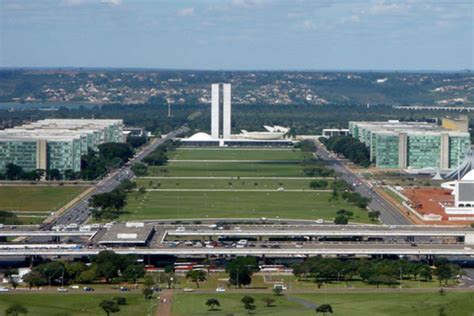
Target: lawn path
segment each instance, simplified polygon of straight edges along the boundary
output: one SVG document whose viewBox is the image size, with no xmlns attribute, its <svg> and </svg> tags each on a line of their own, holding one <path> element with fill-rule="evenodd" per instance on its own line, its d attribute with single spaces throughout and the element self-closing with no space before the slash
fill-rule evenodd
<svg viewBox="0 0 474 316">
<path fill-rule="evenodd" d="M 156 316 L 171 316 L 171 311 L 173 300 L 172 302 L 173 297 L 173 293 L 172 290 L 163 290 L 160 294 L 160 302 L 157 309 L 157 313 Z"/>
<path fill-rule="evenodd" d="M 303 299 L 297 297 L 287 296 L 287 300 L 292 302 L 297 303 L 302 305 L 306 308 L 310 309 L 314 309 L 318 307 L 318 305 L 310 301 Z"/>
</svg>

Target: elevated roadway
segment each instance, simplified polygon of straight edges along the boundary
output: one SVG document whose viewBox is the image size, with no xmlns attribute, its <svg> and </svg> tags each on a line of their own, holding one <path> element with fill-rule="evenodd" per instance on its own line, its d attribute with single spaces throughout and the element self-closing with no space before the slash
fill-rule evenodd
<svg viewBox="0 0 474 316">
<path fill-rule="evenodd" d="M 283 257 L 301 257 L 322 255 L 335 256 L 356 256 L 389 255 L 424 256 L 474 256 L 474 249 L 460 245 L 423 245 L 416 247 L 408 245 L 399 245 L 355 244 L 345 243 L 347 244 L 318 244 L 303 248 L 282 248 L 278 249 L 262 248 L 150 248 L 106 248 L 120 254 L 149 255 L 167 255 L 181 257 L 206 256 L 260 256 Z M 104 250 L 99 248 L 67 249 L 0 249 L 0 257 L 17 256 L 86 256 L 95 255 Z"/>
</svg>

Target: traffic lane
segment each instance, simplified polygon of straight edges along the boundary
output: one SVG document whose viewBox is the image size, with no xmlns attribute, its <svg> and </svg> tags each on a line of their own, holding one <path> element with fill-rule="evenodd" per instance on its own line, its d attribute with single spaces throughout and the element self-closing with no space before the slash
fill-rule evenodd
<svg viewBox="0 0 474 316">
<path fill-rule="evenodd" d="M 85 222 L 89 217 L 88 201 L 93 195 L 112 191 L 121 183 L 115 177 L 117 176 L 122 179 L 133 179 L 133 173 L 129 166 L 125 166 L 108 175 L 101 181 L 99 183 L 92 192 L 80 200 L 69 209 L 67 210 L 52 223 L 54 225 L 66 225 L 72 223 L 80 224 Z M 169 139 L 174 137 L 186 130 L 184 129 L 178 129 L 177 131 L 169 134 L 167 138 L 157 139 L 134 158 L 130 161 L 132 163 L 140 161 L 164 142 Z M 86 212 L 87 215 L 82 215 L 80 214 Z"/>
<path fill-rule="evenodd" d="M 383 223 L 393 225 L 408 225 L 412 224 L 408 219 L 390 204 L 385 201 L 379 194 L 370 189 L 367 185 L 362 182 L 360 185 L 356 186 L 355 191 L 364 196 L 376 201 L 371 201 L 369 208 L 374 211 L 379 211 L 381 214 L 380 218 Z M 357 182 L 362 179 L 342 165 L 340 161 L 332 159 L 327 151 L 320 145 L 317 146 L 316 154 L 328 162 L 331 169 L 341 174 L 341 178 L 345 181 L 351 184 Z"/>
</svg>

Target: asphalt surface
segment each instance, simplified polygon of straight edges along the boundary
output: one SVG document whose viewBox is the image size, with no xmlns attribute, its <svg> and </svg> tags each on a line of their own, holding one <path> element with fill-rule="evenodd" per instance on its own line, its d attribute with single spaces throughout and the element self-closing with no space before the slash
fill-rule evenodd
<svg viewBox="0 0 474 316">
<path fill-rule="evenodd" d="M 92 192 L 81 199 L 70 208 L 62 213 L 60 216 L 53 221 L 51 226 L 56 225 L 66 225 L 74 223 L 80 225 L 86 222 L 90 216 L 88 201 L 91 196 L 97 194 L 109 192 L 118 187 L 121 182 L 126 179 L 131 179 L 134 175 L 130 168 L 132 164 L 142 161 L 146 156 L 167 140 L 173 138 L 186 131 L 187 127 L 182 127 L 168 134 L 165 138 L 157 139 L 153 141 L 141 151 L 123 167 L 109 174 L 97 184 Z"/>
<path fill-rule="evenodd" d="M 380 219 L 384 224 L 391 225 L 412 225 L 413 223 L 408 220 L 403 214 L 372 189 L 363 177 L 354 173 L 348 168 L 344 166 L 340 160 L 332 158 L 328 152 L 321 143 L 316 142 L 317 150 L 315 154 L 321 159 L 326 161 L 328 163 L 328 167 L 338 173 L 340 178 L 352 185 L 354 190 L 363 196 L 371 199 L 371 202 L 368 207 L 373 211 L 379 211 L 381 215 Z"/>
</svg>

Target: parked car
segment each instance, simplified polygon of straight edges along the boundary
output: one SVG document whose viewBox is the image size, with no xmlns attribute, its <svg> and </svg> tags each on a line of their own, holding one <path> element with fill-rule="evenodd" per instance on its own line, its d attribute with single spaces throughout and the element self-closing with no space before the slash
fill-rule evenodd
<svg viewBox="0 0 474 316">
<path fill-rule="evenodd" d="M 88 292 L 93 292 L 94 290 L 94 288 L 89 287 L 85 287 L 84 286 L 83 291 Z"/>
</svg>

